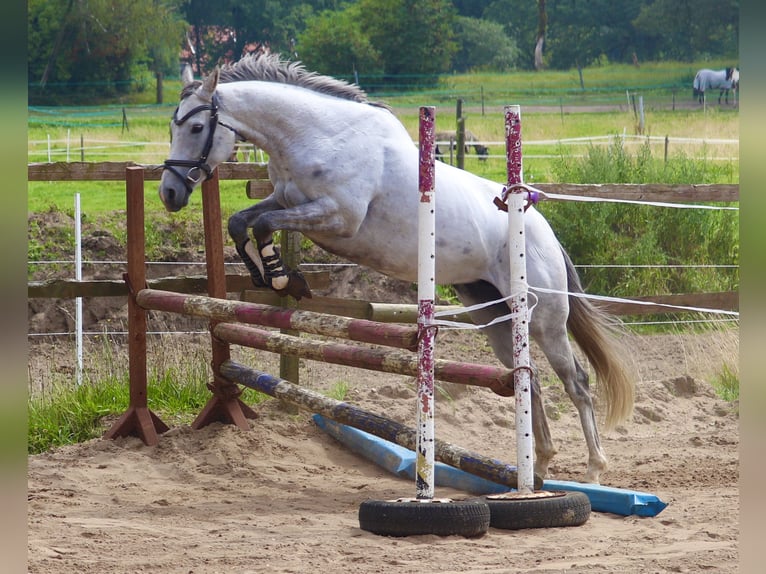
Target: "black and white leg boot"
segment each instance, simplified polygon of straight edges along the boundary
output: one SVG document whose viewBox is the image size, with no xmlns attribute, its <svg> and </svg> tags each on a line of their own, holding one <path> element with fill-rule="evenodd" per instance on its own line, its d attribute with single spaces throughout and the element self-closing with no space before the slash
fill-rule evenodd
<svg viewBox="0 0 766 574">
<path fill-rule="evenodd" d="M 255 249 L 254 242 L 249 239 L 242 245 L 235 244 L 236 250 L 246 267 L 251 276 L 254 287 L 268 287 L 269 285 L 264 278 L 264 272 L 259 255 Z"/>
<path fill-rule="evenodd" d="M 312 294 L 305 278 L 299 271 L 290 269 L 285 266 L 281 259 L 278 249 L 274 246 L 273 241 L 270 240 L 263 244 L 259 245 L 259 250 L 260 260 L 263 266 L 263 277 L 266 283 L 270 287 L 281 296 L 289 295 L 299 300 L 303 297 L 311 298 Z"/>
</svg>

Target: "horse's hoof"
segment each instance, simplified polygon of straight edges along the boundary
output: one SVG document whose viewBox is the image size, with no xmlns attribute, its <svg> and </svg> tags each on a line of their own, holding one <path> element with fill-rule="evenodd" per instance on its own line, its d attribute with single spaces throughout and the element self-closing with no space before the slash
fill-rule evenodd
<svg viewBox="0 0 766 574">
<path fill-rule="evenodd" d="M 269 286 L 264 280 L 260 273 L 256 273 L 258 274 L 251 274 L 251 280 L 254 287 L 259 288 L 269 287 Z"/>
<path fill-rule="evenodd" d="M 303 274 L 298 271 L 292 270 L 288 274 L 288 281 L 286 287 L 279 289 L 275 289 L 275 292 L 282 297 L 290 295 L 297 300 L 299 300 L 303 297 L 312 298 L 312 294 L 309 286 Z"/>
</svg>

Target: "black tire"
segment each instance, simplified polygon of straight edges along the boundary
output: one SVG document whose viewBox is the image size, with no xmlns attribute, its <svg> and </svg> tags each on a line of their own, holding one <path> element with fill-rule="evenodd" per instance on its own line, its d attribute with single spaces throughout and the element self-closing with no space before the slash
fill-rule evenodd
<svg viewBox="0 0 766 574">
<path fill-rule="evenodd" d="M 481 536 L 488 531 L 490 523 L 490 511 L 486 502 L 480 499 L 460 501 L 436 501 L 422 502 L 410 499 L 400 500 L 366 500 L 359 507 L 359 521 L 361 529 L 375 534 L 389 536 L 405 536 L 431 534 L 442 536 L 458 535 L 468 537 Z"/>
<path fill-rule="evenodd" d="M 586 494 L 578 491 L 543 492 L 541 497 L 521 498 L 500 498 L 488 496 L 480 498 L 488 504 L 491 516 L 490 526 L 494 528 L 512 530 L 532 528 L 545 528 L 582 525 L 588 520 L 591 510 L 590 500 Z"/>
</svg>

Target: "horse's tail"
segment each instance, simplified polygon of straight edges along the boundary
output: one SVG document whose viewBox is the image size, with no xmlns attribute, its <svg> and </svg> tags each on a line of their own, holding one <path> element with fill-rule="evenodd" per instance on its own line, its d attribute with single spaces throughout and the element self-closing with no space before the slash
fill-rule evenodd
<svg viewBox="0 0 766 574">
<path fill-rule="evenodd" d="M 567 322 L 567 326 L 573 337 L 593 367 L 599 384 L 598 390 L 606 401 L 606 427 L 611 429 L 632 415 L 634 403 L 634 381 L 624 360 L 627 354 L 617 339 L 619 332 L 619 322 L 596 307 L 586 299 L 576 295 L 585 293 L 574 266 L 567 253 L 562 249 L 566 263 L 570 310 Z"/>
<path fill-rule="evenodd" d="M 701 90 L 700 72 L 698 72 L 695 76 L 694 80 L 693 81 L 693 97 L 696 97 L 695 98 L 702 93 Z"/>
</svg>

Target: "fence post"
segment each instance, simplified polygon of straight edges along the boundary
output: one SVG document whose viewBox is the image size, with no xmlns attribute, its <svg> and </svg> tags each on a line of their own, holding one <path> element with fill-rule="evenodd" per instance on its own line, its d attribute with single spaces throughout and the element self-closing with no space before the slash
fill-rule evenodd
<svg viewBox="0 0 766 574">
<path fill-rule="evenodd" d="M 126 167 L 126 189 L 127 245 L 128 269 L 124 277 L 129 286 L 128 309 L 129 385 L 129 408 L 112 426 L 105 434 L 103 438 L 115 438 L 119 436 L 138 436 L 148 446 L 156 445 L 159 441 L 158 434 L 170 429 L 147 407 L 147 378 L 146 311 L 136 302 L 136 294 L 146 286 L 145 257 L 144 204 L 144 172 L 142 167 Z"/>
<path fill-rule="evenodd" d="M 465 151 L 465 120 L 462 113 L 463 98 L 459 98 L 457 101 L 456 110 L 456 166 L 460 169 L 464 169 Z"/>
<path fill-rule="evenodd" d="M 283 263 L 287 266 L 294 269 L 300 264 L 301 256 L 301 232 L 283 231 L 281 233 L 280 243 L 282 255 Z M 295 355 L 280 354 L 280 378 L 294 383 L 299 385 L 299 357 Z M 290 308 L 297 308 L 297 301 L 292 297 L 286 296 L 280 298 L 280 306 Z M 293 405 L 283 402 L 282 406 L 288 411 L 294 414 L 298 413 L 299 409 Z M 301 336 L 298 331 L 287 329 L 282 329 L 280 333 L 296 336 Z"/>
<path fill-rule="evenodd" d="M 229 344 L 213 336 L 213 330 L 219 321 L 211 320 L 209 326 L 211 332 L 213 381 L 207 385 L 213 395 L 192 424 L 192 428 L 198 429 L 213 422 L 221 422 L 232 423 L 244 430 L 250 429 L 246 417 L 255 418 L 255 412 L 239 399 L 241 388 L 220 375 L 220 365 L 230 359 Z M 227 294 L 225 270 L 223 256 L 223 237 L 219 187 L 219 176 L 217 168 L 210 178 L 202 183 L 203 220 L 209 296 L 220 299 L 226 299 Z"/>
</svg>

